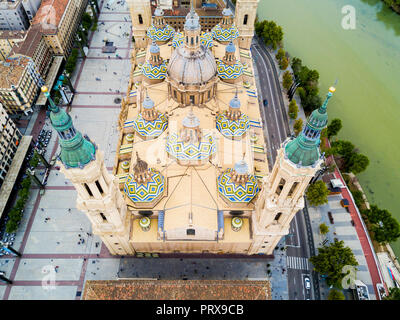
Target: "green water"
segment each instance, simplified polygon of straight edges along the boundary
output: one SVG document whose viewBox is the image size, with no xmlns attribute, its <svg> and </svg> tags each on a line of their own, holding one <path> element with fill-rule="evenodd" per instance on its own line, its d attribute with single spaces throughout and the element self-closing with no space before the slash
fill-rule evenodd
<svg viewBox="0 0 400 320">
<path fill-rule="evenodd" d="M 400 222 L 400 146 L 399 139 L 400 117 L 400 16 L 385 7 L 380 0 L 260 0 L 258 14 L 260 19 L 274 20 L 284 28 L 284 46 L 291 55 L 301 58 L 304 64 L 319 71 L 320 75 L 320 93 L 323 98 L 328 88 L 338 78 L 337 90 L 329 105 L 328 110 L 331 119 L 335 117 L 342 119 L 343 127 L 338 138 L 351 140 L 370 160 L 370 164 L 366 172 L 358 176 L 371 204 L 375 203 L 381 208 L 387 208 Z M 356 30 L 343 30 L 341 23 L 343 16 L 341 10 L 344 5 L 352 5 L 356 10 Z M 400 240 L 391 245 L 399 258 L 400 255 Z"/>
</svg>

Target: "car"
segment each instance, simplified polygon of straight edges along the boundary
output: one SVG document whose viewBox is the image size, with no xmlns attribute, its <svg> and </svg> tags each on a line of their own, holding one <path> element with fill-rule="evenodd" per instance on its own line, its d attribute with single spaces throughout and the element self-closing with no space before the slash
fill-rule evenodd
<svg viewBox="0 0 400 320">
<path fill-rule="evenodd" d="M 309 277 L 305 277 L 304 280 L 305 287 L 308 291 L 311 287 L 311 282 Z"/>
<path fill-rule="evenodd" d="M 268 105 L 268 101 L 269 100 L 265 99 L 263 101 L 264 106 L 267 107 Z"/>
</svg>

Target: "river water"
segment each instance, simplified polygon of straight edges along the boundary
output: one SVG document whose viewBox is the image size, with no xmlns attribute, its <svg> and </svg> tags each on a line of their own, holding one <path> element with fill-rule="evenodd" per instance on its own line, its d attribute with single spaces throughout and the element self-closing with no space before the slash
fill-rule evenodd
<svg viewBox="0 0 400 320">
<path fill-rule="evenodd" d="M 284 28 L 284 47 L 291 55 L 303 59 L 303 64 L 320 72 L 320 95 L 324 98 L 328 88 L 338 78 L 337 90 L 328 107 L 330 119 L 337 117 L 342 120 L 343 126 L 338 138 L 350 140 L 360 151 L 369 157 L 371 163 L 366 171 L 358 176 L 370 203 L 389 210 L 400 222 L 400 144 L 399 140 L 400 118 L 400 16 L 384 6 L 380 0 L 260 0 L 258 14 L 260 19 L 273 20 Z M 347 5 L 355 7 L 356 23 L 354 30 L 345 30 L 342 26 L 342 8 Z M 400 240 L 391 245 L 399 258 L 400 256 Z"/>
</svg>

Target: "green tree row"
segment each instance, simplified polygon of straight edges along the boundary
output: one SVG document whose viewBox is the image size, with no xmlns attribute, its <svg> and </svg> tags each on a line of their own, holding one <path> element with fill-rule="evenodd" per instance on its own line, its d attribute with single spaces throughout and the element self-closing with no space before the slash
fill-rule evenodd
<svg viewBox="0 0 400 320">
<path fill-rule="evenodd" d="M 6 224 L 6 232 L 9 233 L 14 233 L 18 229 L 18 225 L 22 218 L 23 214 L 23 210 L 27 201 L 29 197 L 29 192 L 31 184 L 31 179 L 28 175 L 26 178 L 24 178 L 21 184 L 22 188 L 18 193 L 18 199 L 15 204 L 13 208 L 10 211 L 8 215 L 9 219 Z"/>
</svg>

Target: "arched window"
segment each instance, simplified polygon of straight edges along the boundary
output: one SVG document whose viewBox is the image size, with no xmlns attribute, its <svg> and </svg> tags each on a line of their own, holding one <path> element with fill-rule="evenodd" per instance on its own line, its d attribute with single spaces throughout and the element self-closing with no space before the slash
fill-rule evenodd
<svg viewBox="0 0 400 320">
<path fill-rule="evenodd" d="M 291 197 L 294 193 L 295 192 L 297 187 L 299 183 L 300 182 L 294 182 L 290 190 L 289 189 L 288 197 Z"/>
<path fill-rule="evenodd" d="M 85 188 L 89 195 L 90 196 L 92 197 L 93 195 L 90 189 L 86 183 L 83 184 Z"/>
<path fill-rule="evenodd" d="M 282 214 L 282 212 L 278 212 L 280 213 L 277 213 L 274 219 L 275 221 L 279 221 L 280 218 Z"/>
<path fill-rule="evenodd" d="M 105 193 L 104 192 L 99 182 L 96 180 L 95 183 L 100 193 L 101 194 Z"/>
<path fill-rule="evenodd" d="M 139 24 L 143 24 L 143 19 L 141 14 L 138 15 Z"/>
<path fill-rule="evenodd" d="M 248 19 L 248 14 L 245 14 L 244 17 L 243 24 L 246 25 L 247 25 Z"/>
<path fill-rule="evenodd" d="M 279 195 L 280 195 L 281 191 L 282 191 L 286 181 L 284 180 L 286 179 L 281 178 L 276 190 L 276 194 Z"/>
</svg>

